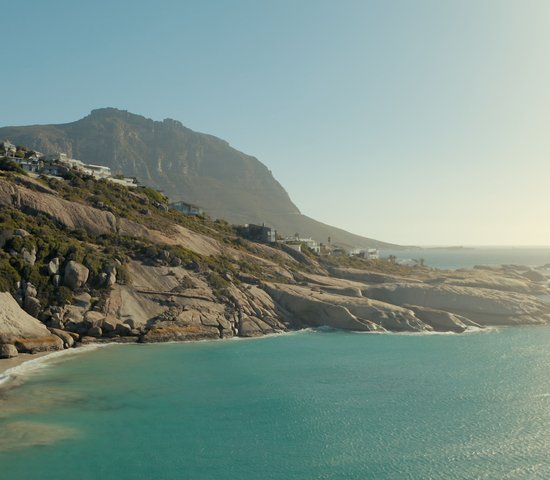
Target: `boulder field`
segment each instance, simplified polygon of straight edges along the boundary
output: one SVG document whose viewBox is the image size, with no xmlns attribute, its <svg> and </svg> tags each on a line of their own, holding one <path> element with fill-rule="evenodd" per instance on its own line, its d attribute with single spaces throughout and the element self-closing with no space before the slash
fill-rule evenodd
<svg viewBox="0 0 550 480">
<path fill-rule="evenodd" d="M 229 282 L 222 295 L 211 287 L 204 278 L 188 266 L 152 265 L 132 261 L 126 266 L 131 281 L 123 284 L 112 282 L 106 303 L 99 305 L 85 290 L 87 271 L 74 261 L 65 267 L 63 282 L 76 290 L 71 303 L 61 308 L 49 309 L 50 316 L 42 322 L 24 310 L 26 298 L 34 298 L 35 292 L 31 284 L 26 285 L 19 298 L 21 305 L 7 292 L 0 293 L 0 358 L 7 358 L 23 353 L 32 353 L 69 348 L 82 343 L 114 341 L 146 343 L 259 336 L 301 328 L 327 326 L 338 329 L 367 332 L 463 332 L 467 329 L 498 325 L 544 324 L 550 322 L 550 306 L 526 291 L 538 291 L 542 286 L 525 276 L 510 282 L 508 276 L 497 282 L 498 272 L 490 273 L 496 288 L 465 286 L 480 281 L 478 273 L 473 269 L 471 282 L 467 282 L 467 273 L 462 271 L 457 285 L 455 273 L 436 272 L 439 278 L 435 283 L 433 271 L 424 278 L 418 277 L 409 282 L 402 277 L 357 271 L 333 270 L 340 278 L 321 273 L 286 272 L 285 282 L 260 282 L 253 277 L 242 276 L 244 280 Z M 519 292 L 509 290 L 517 280 Z M 34 311 L 43 318 L 44 309 L 40 307 Z M 57 265 L 52 265 L 52 273 L 58 273 Z"/>
</svg>

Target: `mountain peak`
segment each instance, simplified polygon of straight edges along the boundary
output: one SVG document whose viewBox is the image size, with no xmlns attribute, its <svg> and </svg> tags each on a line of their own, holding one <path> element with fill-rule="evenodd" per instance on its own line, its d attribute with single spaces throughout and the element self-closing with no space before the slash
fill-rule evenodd
<svg viewBox="0 0 550 480">
<path fill-rule="evenodd" d="M 107 107 L 92 110 L 89 115 L 80 120 L 67 124 L 55 125 L 0 128 L 0 137 L 46 153 L 64 152 L 87 163 L 107 165 L 115 172 L 139 179 L 142 183 L 161 190 L 173 201 L 184 200 L 199 205 L 211 215 L 239 224 L 252 223 L 265 224 L 275 228 L 284 235 L 291 235 L 297 232 L 324 242 L 330 236 L 333 242 L 352 247 L 384 247 L 390 245 L 362 237 L 321 223 L 302 215 L 285 190 L 260 161 L 233 148 L 225 141 L 211 135 L 195 132 L 185 127 L 180 121 L 168 118 L 160 122 L 117 108 Z"/>
<path fill-rule="evenodd" d="M 134 115 L 136 114 L 132 114 L 126 110 L 123 110 L 112 107 L 104 107 L 102 108 L 92 109 L 89 115 L 89 116 L 98 117 L 102 117 L 107 116 L 124 114 L 129 115 Z"/>
<path fill-rule="evenodd" d="M 84 120 L 87 118 L 101 121 L 102 120 L 115 117 L 116 118 L 127 121 L 149 122 L 153 122 L 153 120 L 144 116 L 130 112 L 126 110 L 119 109 L 112 107 L 105 107 L 91 110 L 90 114 L 88 116 L 80 120 Z"/>
</svg>

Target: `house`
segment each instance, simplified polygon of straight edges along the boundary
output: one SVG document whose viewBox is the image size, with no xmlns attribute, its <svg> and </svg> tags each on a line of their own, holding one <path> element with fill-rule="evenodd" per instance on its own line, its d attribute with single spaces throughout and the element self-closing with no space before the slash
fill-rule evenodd
<svg viewBox="0 0 550 480">
<path fill-rule="evenodd" d="M 350 250 L 349 256 L 352 257 L 354 256 L 370 260 L 374 260 L 379 259 L 380 253 L 379 255 L 379 250 L 375 248 L 371 248 L 367 249 L 355 249 L 351 251 Z"/>
<path fill-rule="evenodd" d="M 264 225 L 246 224 L 246 225 L 238 227 L 237 232 L 242 236 L 247 239 L 255 242 L 264 243 L 272 243 L 276 242 L 276 230 L 271 228 Z"/>
<path fill-rule="evenodd" d="M 4 156 L 12 157 L 16 155 L 15 154 L 17 150 L 16 146 L 13 144 L 8 140 L 3 140 L 5 141 L 0 142 L 0 154 Z"/>
<path fill-rule="evenodd" d="M 380 256 L 379 251 L 378 249 L 374 248 L 369 248 L 371 249 L 367 249 L 365 258 L 372 260 L 379 259 Z"/>
<path fill-rule="evenodd" d="M 126 177 L 122 178 L 110 177 L 106 177 L 105 179 L 110 182 L 130 188 L 133 188 L 138 187 L 138 182 L 136 178 L 134 177 Z"/>
<path fill-rule="evenodd" d="M 81 171 L 85 172 L 85 165 L 82 161 L 68 157 L 68 155 L 64 153 L 57 153 L 52 155 L 48 155 L 46 158 L 47 162 L 54 163 L 56 162 L 69 168 L 72 168 Z"/>
<path fill-rule="evenodd" d="M 285 243 L 286 246 L 300 253 L 302 252 L 302 244 L 300 243 Z"/>
<path fill-rule="evenodd" d="M 33 150 L 28 150 L 25 154 L 25 159 L 37 160 L 41 160 L 42 162 L 45 158 L 45 156 L 43 153 Z"/>
<path fill-rule="evenodd" d="M 284 242 L 288 245 L 302 244 L 308 247 L 312 251 L 317 254 L 321 254 L 321 245 L 315 240 L 309 237 L 307 238 L 300 238 L 298 234 L 293 237 L 287 237 Z"/>
<path fill-rule="evenodd" d="M 35 158 L 16 158 L 15 161 L 27 172 L 38 173 L 42 171 L 44 164 L 42 160 Z"/>
<path fill-rule="evenodd" d="M 179 211 L 187 215 L 195 216 L 199 216 L 204 214 L 203 210 L 199 207 L 195 205 L 182 201 L 178 201 L 170 204 L 169 207 Z"/>
<path fill-rule="evenodd" d="M 88 164 L 83 164 L 83 171 L 97 179 L 109 178 L 112 176 L 110 167 L 98 165 Z"/>
<path fill-rule="evenodd" d="M 58 176 L 66 175 L 70 168 L 65 165 L 58 163 L 46 161 L 41 172 L 39 172 L 45 175 Z"/>
</svg>

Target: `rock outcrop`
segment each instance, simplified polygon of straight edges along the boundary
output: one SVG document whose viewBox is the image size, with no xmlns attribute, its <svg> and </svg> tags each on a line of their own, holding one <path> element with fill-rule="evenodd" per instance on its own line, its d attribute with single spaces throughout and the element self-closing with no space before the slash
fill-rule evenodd
<svg viewBox="0 0 550 480">
<path fill-rule="evenodd" d="M 18 356 L 18 352 L 16 347 L 14 345 L 10 344 L 0 344 L 0 359 L 12 358 Z"/>
<path fill-rule="evenodd" d="M 64 285 L 74 290 L 74 289 L 81 288 L 85 284 L 88 279 L 89 273 L 89 269 L 83 265 L 77 262 L 70 260 L 65 267 L 63 281 Z"/>
<path fill-rule="evenodd" d="M 521 274 L 529 280 L 533 282 L 544 282 L 548 280 L 546 276 L 539 272 L 535 270 L 530 269 L 525 272 Z"/>
<path fill-rule="evenodd" d="M 482 325 L 533 324 L 548 322 L 549 307 L 535 297 L 524 294 L 489 289 L 448 285 L 404 284 L 396 284 L 392 285 L 370 286 L 363 290 L 363 295 L 385 302 L 397 305 L 415 305 L 448 312 L 462 316 Z"/>
<path fill-rule="evenodd" d="M 0 178 L 0 206 L 13 207 L 32 215 L 43 214 L 51 218 L 70 229 L 77 229 L 81 228 L 92 234 L 97 235 L 116 232 L 116 220 L 114 214 L 78 203 L 65 200 L 53 194 L 47 194 L 26 188 Z"/>
<path fill-rule="evenodd" d="M 219 299 L 210 286 L 200 276 L 190 273 L 185 267 L 149 266 L 135 262 L 131 262 L 128 269 L 133 279 L 132 285 L 116 285 L 110 295 L 107 317 L 115 320 L 133 330 L 140 330 L 144 332 L 141 338 L 143 342 L 179 341 L 188 340 L 226 338 L 234 336 L 256 336 L 288 330 L 288 325 L 278 317 L 277 308 L 269 295 L 256 285 L 244 284 L 228 286 L 227 297 Z M 119 325 L 118 330 L 126 328 Z"/>
<path fill-rule="evenodd" d="M 410 283 L 415 282 L 421 283 L 422 280 L 410 276 L 406 278 L 398 275 L 370 271 L 353 268 L 331 267 L 329 270 L 330 275 L 339 278 L 364 283 L 382 284 L 402 282 L 406 281 Z"/>
<path fill-rule="evenodd" d="M 313 327 L 326 326 L 341 329 L 360 331 L 383 331 L 387 330 L 404 331 L 414 331 L 431 330 L 431 328 L 415 317 L 414 313 L 407 309 L 362 297 L 347 297 L 342 295 L 320 292 L 305 286 L 272 284 L 267 287 L 268 293 L 272 296 L 276 303 L 280 307 L 282 315 L 287 315 L 301 326 L 309 326 Z"/>
<path fill-rule="evenodd" d="M 21 353 L 33 353 L 63 349 L 63 342 L 61 338 L 51 333 L 40 321 L 23 311 L 13 297 L 8 292 L 0 292 L 0 344 L 9 345 L 13 346 Z M 8 347 L 4 350 L 13 352 L 13 348 Z"/>
<path fill-rule="evenodd" d="M 414 312 L 419 319 L 432 327 L 434 331 L 441 332 L 449 332 L 462 333 L 468 328 L 474 327 L 479 328 L 482 327 L 478 324 L 465 317 L 444 311 L 411 305 L 405 305 L 405 307 Z"/>
</svg>

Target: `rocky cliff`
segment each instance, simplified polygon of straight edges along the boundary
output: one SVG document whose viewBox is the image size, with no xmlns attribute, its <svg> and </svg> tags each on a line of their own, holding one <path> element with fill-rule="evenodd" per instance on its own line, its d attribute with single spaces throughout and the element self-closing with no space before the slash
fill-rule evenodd
<svg viewBox="0 0 550 480">
<path fill-rule="evenodd" d="M 0 356 L 72 347 L 80 343 L 103 342 L 155 342 L 257 336 L 300 328 L 325 326 L 355 331 L 458 332 L 490 325 L 549 323 L 550 307 L 536 296 L 549 293 L 548 280 L 542 273 L 521 266 L 444 272 L 423 267 L 403 267 L 386 260 L 365 260 L 313 255 L 291 256 L 280 246 L 253 243 L 239 237 L 237 228 L 225 222 L 186 216 L 168 208 L 158 193 L 146 188 L 133 190 L 74 174 L 65 179 L 35 178 L 0 172 L 0 317 Z"/>
</svg>

